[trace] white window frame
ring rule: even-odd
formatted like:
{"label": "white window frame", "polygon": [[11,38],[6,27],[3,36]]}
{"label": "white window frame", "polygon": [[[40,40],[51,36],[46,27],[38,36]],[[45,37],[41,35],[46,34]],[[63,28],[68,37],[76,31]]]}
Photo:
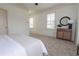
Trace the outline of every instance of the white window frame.
{"label": "white window frame", "polygon": [[29,20],[29,26],[30,28],[34,28],[33,23],[34,20],[33,17],[30,17]]}
{"label": "white window frame", "polygon": [[[51,14],[47,14],[47,23],[46,28],[49,29],[55,29],[55,13],[49,13]],[[53,17],[53,18],[52,19],[52,17]]]}

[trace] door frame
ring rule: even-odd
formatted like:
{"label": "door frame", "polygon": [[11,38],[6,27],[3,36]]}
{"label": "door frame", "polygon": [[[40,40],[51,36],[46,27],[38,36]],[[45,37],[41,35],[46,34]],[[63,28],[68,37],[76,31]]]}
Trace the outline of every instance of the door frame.
{"label": "door frame", "polygon": [[6,21],[5,19],[6,23],[6,28],[5,26],[6,30],[6,33],[4,33],[8,35],[8,11],[5,9],[0,8],[0,10],[1,10],[5,11],[6,17]]}

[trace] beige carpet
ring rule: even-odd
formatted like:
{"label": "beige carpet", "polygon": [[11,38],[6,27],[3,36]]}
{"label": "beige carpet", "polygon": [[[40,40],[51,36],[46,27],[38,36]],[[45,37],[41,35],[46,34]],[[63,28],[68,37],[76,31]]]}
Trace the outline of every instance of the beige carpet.
{"label": "beige carpet", "polygon": [[41,40],[42,40],[42,41],[45,45],[47,49],[49,56],[76,56],[77,55],[76,50],[77,49],[75,45],[74,44],[74,43],[67,41],[59,39],[52,38],[47,36],[38,35],[34,34],[29,35],[36,38],[37,38]]}

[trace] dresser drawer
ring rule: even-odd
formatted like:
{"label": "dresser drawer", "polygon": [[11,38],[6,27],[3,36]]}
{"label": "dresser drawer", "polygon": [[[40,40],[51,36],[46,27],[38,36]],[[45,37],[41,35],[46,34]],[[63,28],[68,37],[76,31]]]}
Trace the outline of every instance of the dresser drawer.
{"label": "dresser drawer", "polygon": [[62,39],[67,40],[71,40],[72,34],[72,30],[70,29],[57,29],[57,36],[56,34],[57,39]]}
{"label": "dresser drawer", "polygon": [[71,40],[71,32],[68,31],[69,32],[65,31],[67,32],[64,32],[63,39],[67,40]]}

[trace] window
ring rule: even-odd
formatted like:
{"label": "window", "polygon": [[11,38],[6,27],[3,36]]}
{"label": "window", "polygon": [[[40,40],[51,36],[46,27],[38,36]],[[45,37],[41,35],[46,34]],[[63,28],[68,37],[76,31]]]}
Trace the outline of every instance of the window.
{"label": "window", "polygon": [[55,27],[55,13],[51,13],[53,14],[48,14],[47,17],[47,29],[54,29]]}
{"label": "window", "polygon": [[29,24],[30,28],[33,28],[33,18],[30,18],[29,20]]}

